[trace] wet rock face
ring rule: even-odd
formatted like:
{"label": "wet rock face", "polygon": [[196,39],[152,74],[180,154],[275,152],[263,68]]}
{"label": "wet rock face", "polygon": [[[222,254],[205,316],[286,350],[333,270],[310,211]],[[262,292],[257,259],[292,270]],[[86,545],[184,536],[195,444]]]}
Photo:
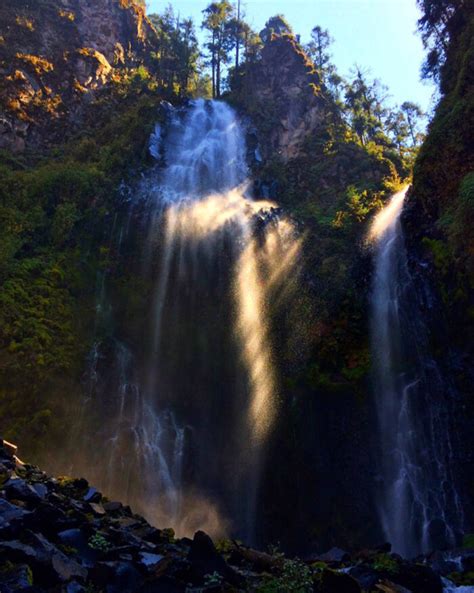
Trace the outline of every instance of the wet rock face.
{"label": "wet rock face", "polygon": [[29,147],[43,146],[58,140],[55,136],[55,123],[60,130],[59,137],[64,135],[64,126],[77,122],[81,107],[91,100],[94,94],[110,82],[116,70],[147,62],[150,52],[157,40],[155,31],[142,10],[130,0],[64,0],[53,2],[42,0],[31,2],[13,0],[0,3],[0,77],[2,81],[0,88],[0,148],[20,153]]}
{"label": "wet rock face", "polygon": [[282,160],[287,161],[299,155],[304,149],[304,140],[324,123],[327,112],[327,100],[321,87],[320,78],[293,37],[286,35],[273,37],[266,43],[262,51],[261,60],[257,63],[249,66],[242,83],[243,87],[238,94],[245,110],[257,125],[261,122],[265,121],[265,129],[258,129],[264,159],[272,155],[278,154]]}

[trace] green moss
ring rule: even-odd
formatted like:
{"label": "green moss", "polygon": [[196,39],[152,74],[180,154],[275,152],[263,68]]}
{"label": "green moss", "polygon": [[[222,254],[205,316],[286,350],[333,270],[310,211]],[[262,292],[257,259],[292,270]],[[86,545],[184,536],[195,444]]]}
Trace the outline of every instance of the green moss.
{"label": "green moss", "polygon": [[375,557],[373,564],[373,567],[376,571],[381,572],[385,572],[391,574],[397,574],[399,571],[398,562],[388,554],[380,554]]}
{"label": "green moss", "polygon": [[465,535],[464,535],[462,544],[464,548],[470,549],[474,549],[474,534],[467,534]]}

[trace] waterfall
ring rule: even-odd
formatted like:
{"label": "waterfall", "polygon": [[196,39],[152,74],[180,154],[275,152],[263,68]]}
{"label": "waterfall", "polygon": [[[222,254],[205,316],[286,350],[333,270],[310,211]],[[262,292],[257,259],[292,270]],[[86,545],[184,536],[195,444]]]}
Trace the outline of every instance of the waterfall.
{"label": "waterfall", "polygon": [[379,442],[379,474],[378,511],[385,536],[392,544],[394,551],[406,557],[454,544],[462,526],[463,517],[451,470],[452,448],[449,423],[452,389],[429,354],[428,332],[422,318],[421,303],[408,269],[407,258],[400,218],[407,189],[393,195],[387,206],[375,217],[368,238],[374,243],[375,265],[372,289],[371,318],[371,337]]}
{"label": "waterfall", "polygon": [[138,257],[144,296],[139,340],[134,344],[125,343],[118,328],[92,352],[84,406],[74,468],[102,488],[107,495],[125,500],[157,526],[172,526],[181,536],[202,528],[215,535],[228,532],[253,542],[257,533],[256,519],[260,478],[263,467],[265,447],[277,410],[278,378],[275,373],[272,343],[272,312],[282,300],[282,282],[291,283],[286,276],[295,269],[300,245],[291,222],[279,214],[274,202],[253,200],[250,194],[244,135],[234,111],[223,102],[197,100],[184,110],[171,111],[164,131],[158,125],[150,140],[150,153],[161,162],[147,172],[130,199],[130,212],[124,229],[119,232],[122,252],[125,234],[134,232],[141,252]]}

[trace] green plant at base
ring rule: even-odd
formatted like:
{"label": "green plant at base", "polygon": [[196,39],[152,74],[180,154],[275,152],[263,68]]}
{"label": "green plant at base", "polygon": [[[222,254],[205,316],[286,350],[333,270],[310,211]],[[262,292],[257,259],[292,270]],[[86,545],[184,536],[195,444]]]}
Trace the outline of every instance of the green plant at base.
{"label": "green plant at base", "polygon": [[396,560],[387,554],[380,554],[376,556],[374,561],[373,568],[377,571],[382,572],[386,572],[390,574],[397,574],[399,570],[398,564]]}
{"label": "green plant at base", "polygon": [[313,582],[311,569],[298,559],[284,561],[282,572],[279,576],[271,576],[257,589],[257,593],[311,593],[313,590]]}
{"label": "green plant at base", "polygon": [[95,550],[104,552],[108,551],[111,547],[110,543],[105,539],[105,537],[98,533],[95,533],[88,541],[88,546]]}

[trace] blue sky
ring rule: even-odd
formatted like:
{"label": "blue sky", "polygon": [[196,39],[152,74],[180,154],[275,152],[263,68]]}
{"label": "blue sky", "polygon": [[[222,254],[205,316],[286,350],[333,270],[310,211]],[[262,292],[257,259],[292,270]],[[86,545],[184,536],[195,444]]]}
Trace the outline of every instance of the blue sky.
{"label": "blue sky", "polygon": [[[332,48],[333,60],[342,74],[346,76],[354,62],[371,70],[371,75],[378,78],[389,87],[390,97],[389,102],[393,104],[409,100],[419,103],[425,111],[429,108],[434,89],[432,85],[420,81],[419,73],[424,54],[421,41],[416,33],[416,22],[419,15],[415,0],[243,0],[247,21],[259,32],[269,17],[278,13],[284,14],[296,32],[300,34],[303,42],[308,40],[313,26],[318,25],[328,29],[335,41]],[[171,5],[184,17],[192,16],[198,26],[202,20],[202,11],[210,2],[206,0],[172,0]],[[148,12],[159,12],[169,3],[162,0],[148,0]]]}

